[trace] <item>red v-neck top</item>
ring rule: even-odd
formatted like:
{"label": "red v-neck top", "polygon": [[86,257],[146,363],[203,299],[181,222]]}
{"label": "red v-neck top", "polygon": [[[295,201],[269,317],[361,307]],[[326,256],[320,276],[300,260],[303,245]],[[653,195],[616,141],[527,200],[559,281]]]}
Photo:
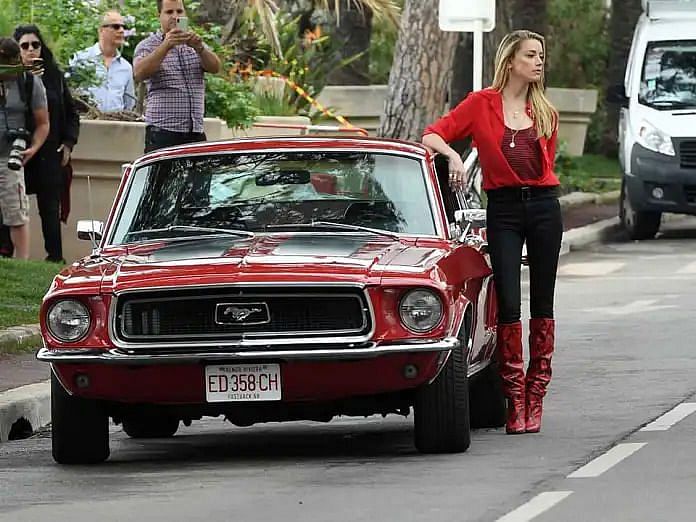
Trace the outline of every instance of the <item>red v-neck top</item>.
{"label": "red v-neck top", "polygon": [[536,130],[533,126],[525,129],[514,130],[506,126],[501,144],[501,148],[506,159],[511,168],[521,180],[525,181],[538,179],[542,174],[541,152],[538,143]]}
{"label": "red v-neck top", "polygon": [[516,172],[506,158],[501,145],[505,131],[501,92],[490,88],[471,93],[464,100],[447,114],[424,130],[424,135],[435,133],[448,143],[471,136],[478,150],[483,173],[483,189],[488,190],[504,187],[529,186],[556,186],[560,184],[553,171],[557,138],[557,127],[548,141],[543,135],[535,141],[540,151],[539,158],[540,168],[536,177],[530,179]]}

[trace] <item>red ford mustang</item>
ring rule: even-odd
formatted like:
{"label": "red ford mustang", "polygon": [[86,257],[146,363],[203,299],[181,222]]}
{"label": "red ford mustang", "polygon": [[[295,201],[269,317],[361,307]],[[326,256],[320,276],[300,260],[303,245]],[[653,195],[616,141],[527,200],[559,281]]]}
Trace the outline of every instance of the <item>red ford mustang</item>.
{"label": "red ford mustang", "polygon": [[101,462],[109,457],[109,418],[131,437],[172,437],[179,426],[207,416],[224,416],[239,427],[267,421],[328,420],[337,415],[414,414],[415,445],[422,452],[458,452],[469,448],[471,426],[502,426],[505,406],[494,362],[496,304],[490,265],[486,252],[484,211],[464,208],[462,195],[452,191],[427,150],[417,144],[383,139],[298,137],[251,139],[195,144],[167,149],[142,157],[127,169],[106,223],[80,222],[77,233],[95,241],[93,253],[58,274],[45,297],[40,314],[44,345],[37,357],[52,364],[53,457],[59,464]]}

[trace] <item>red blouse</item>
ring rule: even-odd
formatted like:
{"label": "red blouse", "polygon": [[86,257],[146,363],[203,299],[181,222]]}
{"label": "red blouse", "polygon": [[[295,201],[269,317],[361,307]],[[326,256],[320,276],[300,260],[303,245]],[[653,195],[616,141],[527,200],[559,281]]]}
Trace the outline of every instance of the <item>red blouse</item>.
{"label": "red blouse", "polygon": [[488,190],[504,187],[517,186],[556,186],[560,184],[553,171],[557,138],[557,127],[548,141],[543,135],[537,141],[540,152],[540,174],[533,179],[522,179],[509,163],[504,154],[501,145],[505,130],[501,92],[490,88],[472,93],[451,111],[424,130],[424,135],[432,133],[438,134],[444,141],[449,143],[471,135],[478,150],[483,173],[483,189]]}

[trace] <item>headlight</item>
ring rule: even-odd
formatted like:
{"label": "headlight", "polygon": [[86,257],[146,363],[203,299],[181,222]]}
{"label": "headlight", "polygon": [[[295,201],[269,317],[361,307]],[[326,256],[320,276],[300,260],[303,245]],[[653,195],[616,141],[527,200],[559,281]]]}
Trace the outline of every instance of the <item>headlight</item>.
{"label": "headlight", "polygon": [[664,133],[646,121],[643,121],[640,126],[638,132],[638,142],[647,149],[663,154],[671,156],[675,156],[675,151],[670,136]]}
{"label": "headlight", "polygon": [[62,342],[75,342],[83,338],[88,332],[90,325],[90,316],[89,309],[79,301],[70,299],[58,301],[50,307],[47,318],[47,326],[52,336]]}
{"label": "headlight", "polygon": [[399,305],[399,312],[402,323],[408,329],[414,332],[421,333],[427,332],[433,329],[440,323],[443,313],[443,306],[441,300],[435,292],[424,289],[412,290],[405,294]]}

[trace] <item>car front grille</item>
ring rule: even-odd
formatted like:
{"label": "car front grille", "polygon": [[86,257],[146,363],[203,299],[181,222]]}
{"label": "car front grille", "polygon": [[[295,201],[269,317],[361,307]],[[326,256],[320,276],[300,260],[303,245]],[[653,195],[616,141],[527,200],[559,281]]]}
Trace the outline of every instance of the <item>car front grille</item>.
{"label": "car front grille", "polygon": [[208,341],[232,342],[236,340],[266,338],[294,338],[344,336],[364,336],[371,331],[372,321],[366,296],[361,289],[331,288],[278,289],[201,288],[194,290],[163,290],[122,294],[117,297],[113,322],[114,332],[118,340],[129,343],[141,344],[167,342]]}
{"label": "car front grille", "polygon": [[682,141],[680,144],[680,164],[682,168],[696,168],[696,141],[691,140],[689,141]]}

